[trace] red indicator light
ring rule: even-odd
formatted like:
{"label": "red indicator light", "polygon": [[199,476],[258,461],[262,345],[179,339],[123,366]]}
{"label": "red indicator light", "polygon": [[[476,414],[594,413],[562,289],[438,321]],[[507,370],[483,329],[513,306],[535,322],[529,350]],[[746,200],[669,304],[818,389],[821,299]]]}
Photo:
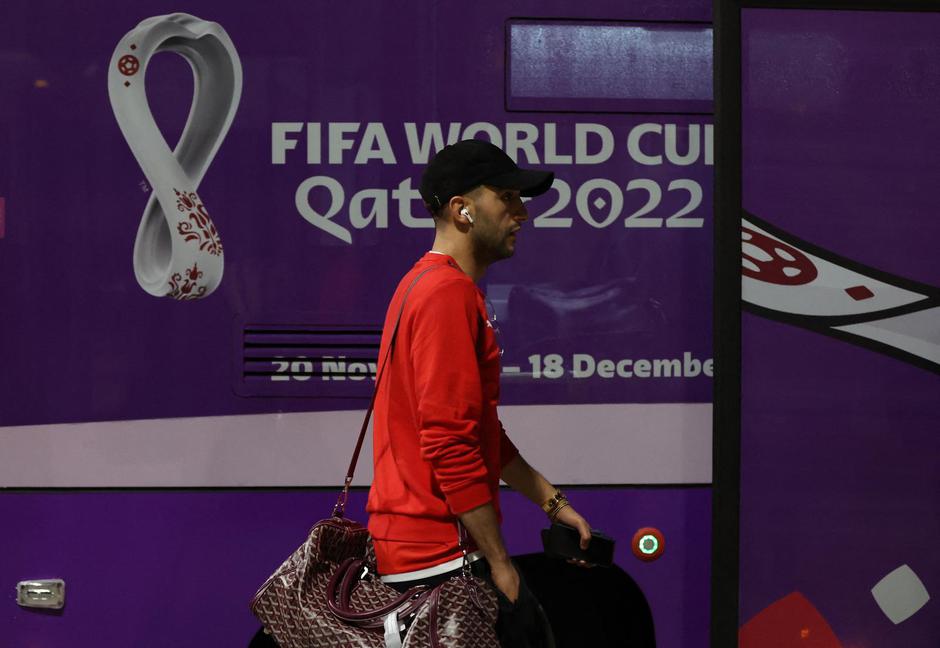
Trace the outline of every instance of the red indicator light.
{"label": "red indicator light", "polygon": [[631,545],[633,553],[638,559],[648,562],[658,559],[663,553],[665,546],[665,542],[664,537],[661,531],[652,527],[645,527],[640,529],[634,534]]}

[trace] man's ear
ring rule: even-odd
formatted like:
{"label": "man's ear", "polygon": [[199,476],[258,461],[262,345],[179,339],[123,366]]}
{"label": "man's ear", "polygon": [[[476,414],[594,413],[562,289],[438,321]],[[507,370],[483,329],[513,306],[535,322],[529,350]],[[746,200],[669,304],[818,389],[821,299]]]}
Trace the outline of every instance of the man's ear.
{"label": "man's ear", "polygon": [[473,224],[472,215],[472,208],[468,199],[464,196],[453,196],[448,203],[451,216],[455,223],[460,225],[469,226]]}

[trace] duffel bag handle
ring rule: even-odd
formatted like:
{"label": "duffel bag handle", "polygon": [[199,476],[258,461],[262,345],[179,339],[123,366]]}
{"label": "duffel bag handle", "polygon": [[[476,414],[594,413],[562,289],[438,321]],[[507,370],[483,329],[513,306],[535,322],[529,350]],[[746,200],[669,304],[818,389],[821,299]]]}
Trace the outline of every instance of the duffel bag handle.
{"label": "duffel bag handle", "polygon": [[401,618],[413,613],[429,598],[432,591],[423,586],[413,587],[389,603],[371,610],[359,611],[354,610],[351,603],[353,585],[364,564],[361,559],[347,558],[337,569],[328,583],[326,595],[328,608],[339,619],[354,626],[366,628],[383,628],[385,616],[397,610]]}

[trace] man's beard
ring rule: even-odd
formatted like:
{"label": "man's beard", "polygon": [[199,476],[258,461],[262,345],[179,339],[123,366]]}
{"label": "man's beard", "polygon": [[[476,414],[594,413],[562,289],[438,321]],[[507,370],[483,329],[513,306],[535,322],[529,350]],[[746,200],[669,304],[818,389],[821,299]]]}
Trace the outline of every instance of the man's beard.
{"label": "man's beard", "polygon": [[497,261],[513,257],[515,250],[509,243],[509,235],[497,236],[499,235],[488,233],[475,233],[474,238],[474,256],[480,261],[488,265]]}

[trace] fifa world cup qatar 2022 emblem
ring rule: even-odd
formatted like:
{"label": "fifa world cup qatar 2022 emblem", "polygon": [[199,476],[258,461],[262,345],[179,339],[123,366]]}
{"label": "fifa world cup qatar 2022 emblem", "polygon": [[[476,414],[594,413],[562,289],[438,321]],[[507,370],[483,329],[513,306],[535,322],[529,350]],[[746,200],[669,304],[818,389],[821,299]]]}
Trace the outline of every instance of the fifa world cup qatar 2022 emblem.
{"label": "fifa world cup qatar 2022 emblem", "polygon": [[[242,90],[242,71],[239,57],[229,36],[219,24],[181,13],[146,18],[121,39],[112,56],[108,76],[108,88],[111,105],[121,131],[153,191],[148,200],[137,232],[133,255],[134,273],[139,284],[148,294],[193,301],[211,294],[220,283],[224,269],[222,243],[218,232],[196,190],[226,135],[236,112]],[[156,124],[148,103],[144,81],[147,65],[153,55],[164,51],[175,52],[188,60],[194,72],[196,92],[183,133],[174,150],[170,148]]]}

